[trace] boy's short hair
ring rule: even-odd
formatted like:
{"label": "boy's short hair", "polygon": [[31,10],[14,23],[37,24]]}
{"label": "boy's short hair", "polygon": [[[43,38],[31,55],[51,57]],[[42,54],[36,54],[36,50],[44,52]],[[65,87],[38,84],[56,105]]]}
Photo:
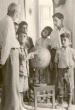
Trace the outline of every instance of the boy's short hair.
{"label": "boy's short hair", "polygon": [[29,26],[28,25],[28,23],[24,21],[22,21],[19,23],[19,27],[17,33],[18,34],[19,34],[23,25]]}
{"label": "boy's short hair", "polygon": [[60,13],[56,13],[52,16],[53,18],[56,17],[59,19],[64,19],[64,15]]}
{"label": "boy's short hair", "polygon": [[71,42],[71,35],[68,33],[64,33],[60,35],[60,38],[68,38]]}
{"label": "boy's short hair", "polygon": [[46,29],[48,32],[48,37],[50,35],[53,30],[50,26],[46,26],[44,29]]}
{"label": "boy's short hair", "polygon": [[21,26],[26,25],[28,26],[28,23],[24,21],[22,21],[19,23],[19,27],[23,27]]}

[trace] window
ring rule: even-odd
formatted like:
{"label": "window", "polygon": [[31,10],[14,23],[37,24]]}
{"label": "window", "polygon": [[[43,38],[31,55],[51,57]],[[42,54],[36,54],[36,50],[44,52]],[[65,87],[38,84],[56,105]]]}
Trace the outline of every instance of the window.
{"label": "window", "polygon": [[[50,2],[50,4],[49,5],[46,5],[46,3],[48,4],[46,1],[45,4],[42,5],[42,2],[41,5],[39,5],[39,36],[42,30],[45,26],[51,26],[52,28],[54,28],[54,25],[53,25],[53,19],[52,16],[53,16],[53,2]],[[46,0],[47,1],[47,0]]]}

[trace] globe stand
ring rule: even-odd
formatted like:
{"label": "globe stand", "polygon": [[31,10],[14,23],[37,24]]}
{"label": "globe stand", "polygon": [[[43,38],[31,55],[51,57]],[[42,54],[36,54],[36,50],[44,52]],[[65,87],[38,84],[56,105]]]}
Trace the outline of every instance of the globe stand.
{"label": "globe stand", "polygon": [[42,76],[45,76],[40,74],[42,73],[38,72],[39,73],[35,72],[34,79],[33,80],[33,84],[36,86],[40,86],[38,87],[42,86],[46,86],[47,84],[47,79],[46,81],[47,78]]}
{"label": "globe stand", "polygon": [[31,50],[31,52],[35,52],[37,49],[38,53],[36,56],[35,54],[33,59],[30,59],[30,63],[31,63],[33,69],[35,69],[35,73],[33,79],[33,83],[29,85],[29,93],[30,99],[29,97],[29,102],[31,102],[31,100],[35,102],[35,110],[37,109],[37,103],[41,103],[41,101],[45,101],[46,102],[48,98],[49,100],[51,96],[52,98],[53,109],[55,106],[55,86],[47,85],[47,81],[48,83],[47,78],[48,77],[46,73],[46,69],[49,69],[47,68],[49,65],[51,60],[51,56],[50,52],[47,48],[43,47],[40,47],[36,46],[38,47],[33,47]]}

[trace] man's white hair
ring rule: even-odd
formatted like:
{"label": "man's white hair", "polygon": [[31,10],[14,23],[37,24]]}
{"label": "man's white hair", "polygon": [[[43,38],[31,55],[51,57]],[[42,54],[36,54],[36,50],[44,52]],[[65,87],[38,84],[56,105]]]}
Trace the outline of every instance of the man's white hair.
{"label": "man's white hair", "polygon": [[10,13],[10,14],[17,9],[18,5],[19,4],[13,3],[11,3],[8,7],[8,13]]}

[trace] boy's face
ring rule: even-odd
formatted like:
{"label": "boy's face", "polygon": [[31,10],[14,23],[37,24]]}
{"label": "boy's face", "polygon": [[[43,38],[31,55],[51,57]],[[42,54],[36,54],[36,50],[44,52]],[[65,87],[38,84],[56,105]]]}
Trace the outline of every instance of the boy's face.
{"label": "boy's face", "polygon": [[47,38],[48,34],[48,30],[44,29],[43,29],[41,33],[41,35],[43,38]]}
{"label": "boy's face", "polygon": [[53,18],[54,24],[57,28],[61,27],[63,20],[64,19],[59,19],[56,17]]}
{"label": "boy's face", "polygon": [[27,38],[27,34],[23,33],[20,33],[18,37],[19,42],[21,43],[25,43],[25,42]]}
{"label": "boy's face", "polygon": [[63,47],[68,47],[70,44],[69,38],[63,37],[65,38],[61,38],[61,43]]}
{"label": "boy's face", "polygon": [[27,34],[28,30],[28,25],[23,25],[21,29],[21,31]]}

